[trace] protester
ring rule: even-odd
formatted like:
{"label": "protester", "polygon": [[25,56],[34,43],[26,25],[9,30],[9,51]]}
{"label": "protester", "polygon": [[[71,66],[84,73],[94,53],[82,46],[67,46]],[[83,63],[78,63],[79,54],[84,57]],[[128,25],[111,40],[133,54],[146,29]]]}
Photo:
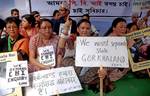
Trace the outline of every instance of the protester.
{"label": "protester", "polygon": [[28,60],[29,49],[28,51],[29,43],[28,45],[29,40],[27,38],[23,38],[19,33],[19,29],[20,21],[18,18],[14,17],[8,17],[8,19],[7,17],[5,21],[6,23],[6,32],[8,33],[8,37],[6,37],[0,40],[0,47],[1,45],[0,50],[0,52],[6,52],[17,51],[18,56],[19,60]]}
{"label": "protester", "polygon": [[19,10],[15,8],[13,9],[11,9],[11,16],[17,17],[19,20],[20,13],[19,15]]}
{"label": "protester", "polygon": [[36,35],[31,38],[29,46],[29,52],[30,52],[29,56],[30,64],[29,68],[29,72],[32,72],[41,70],[50,69],[51,66],[42,64],[40,63],[38,57],[39,59],[39,55],[38,48],[40,47],[49,46],[53,46],[54,48],[55,53],[57,53],[57,49],[58,37],[54,34],[52,30],[53,26],[52,22],[50,20],[46,19],[42,19],[41,22],[39,31]]}
{"label": "protester", "polygon": [[22,16],[22,20],[21,27],[22,25],[21,29],[22,28],[20,33],[23,37],[28,38],[30,38],[38,33],[37,32],[35,29],[35,19],[32,15],[28,14],[26,14]]}
{"label": "protester", "polygon": [[59,10],[55,10],[53,13],[53,16],[51,20],[54,26],[53,27],[53,32],[57,32],[55,33],[58,34],[59,28],[59,23],[60,15]]}
{"label": "protester", "polygon": [[[92,23],[91,26],[91,33],[92,31],[91,35],[95,36],[99,36],[99,33],[96,28]],[[82,19],[86,19],[90,21],[90,17],[89,14],[84,14],[83,16],[82,14]]]}
{"label": "protester", "polygon": [[32,11],[31,14],[35,19],[35,28],[38,33],[38,31],[40,26],[41,18],[40,13],[37,11]]}
{"label": "protester", "polygon": [[[98,90],[99,88],[99,78],[98,69],[100,68],[92,68],[80,67],[76,67],[75,64],[75,47],[76,37],[77,35],[82,37],[87,36],[91,36],[91,24],[89,20],[83,19],[78,22],[77,27],[77,31],[76,35],[74,34],[73,34],[69,36],[68,35],[68,31],[72,22],[71,19],[70,21],[68,16],[68,20],[65,22],[64,33],[63,32],[60,36],[58,47],[59,47],[58,56],[57,54],[58,58],[57,57],[58,61],[58,66],[61,67],[70,66],[74,66],[76,72],[78,76],[81,83],[84,86],[88,85],[88,88],[92,88],[92,90]],[[100,72],[100,76],[103,78],[105,78],[105,74],[106,75],[104,70],[101,70]]]}

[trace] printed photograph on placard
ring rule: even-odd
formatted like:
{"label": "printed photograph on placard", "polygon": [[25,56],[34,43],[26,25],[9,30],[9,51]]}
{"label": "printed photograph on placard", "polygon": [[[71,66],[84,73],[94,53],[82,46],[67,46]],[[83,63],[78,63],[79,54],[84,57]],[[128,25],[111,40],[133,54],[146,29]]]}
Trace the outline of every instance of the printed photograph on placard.
{"label": "printed photograph on placard", "polygon": [[146,28],[138,31],[135,31],[135,32],[127,34],[128,50],[129,54],[129,58],[131,66],[133,71],[137,71],[145,69],[150,68],[150,35],[149,31],[150,33],[150,28]]}

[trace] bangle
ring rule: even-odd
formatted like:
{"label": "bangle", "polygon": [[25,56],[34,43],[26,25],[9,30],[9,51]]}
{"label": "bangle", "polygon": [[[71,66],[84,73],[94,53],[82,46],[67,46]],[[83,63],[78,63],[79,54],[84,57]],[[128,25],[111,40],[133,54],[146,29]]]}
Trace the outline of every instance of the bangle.
{"label": "bangle", "polygon": [[60,36],[60,37],[64,39],[68,39],[69,37],[70,36],[63,34],[65,33],[61,33]]}

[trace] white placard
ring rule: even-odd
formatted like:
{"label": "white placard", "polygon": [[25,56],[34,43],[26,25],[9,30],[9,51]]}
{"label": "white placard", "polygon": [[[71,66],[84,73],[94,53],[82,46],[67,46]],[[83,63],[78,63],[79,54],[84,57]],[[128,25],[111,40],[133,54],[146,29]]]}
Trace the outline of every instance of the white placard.
{"label": "white placard", "polygon": [[0,84],[0,95],[5,96],[13,96],[17,95],[18,96],[22,96],[22,91],[21,87],[13,88],[8,88],[10,87],[7,82],[6,77],[6,68],[7,62],[17,61],[18,60],[17,56],[17,52],[6,52],[4,53],[0,53],[0,82],[3,82],[1,83]]}
{"label": "white placard", "polygon": [[6,62],[17,61],[18,60],[17,53],[18,52],[7,52],[3,53],[0,53],[0,62]]}
{"label": "white placard", "polygon": [[77,77],[76,73],[75,72],[73,67],[61,67],[63,68],[59,68],[48,70],[44,70],[36,72],[30,74],[30,81],[31,85],[30,87],[26,87],[25,92],[25,96],[47,96],[59,94],[65,93],[72,92],[79,90],[83,89],[82,88],[78,78]]}
{"label": "white placard", "polygon": [[100,65],[103,65],[105,67],[114,67],[127,68],[129,67],[128,60],[127,44],[126,39],[125,37],[77,37],[76,54],[75,64],[76,66],[91,67],[100,67]]}
{"label": "white placard", "polygon": [[46,46],[44,47],[40,47],[38,48],[39,56],[39,62],[42,64],[46,65],[55,66],[56,65],[55,54],[53,46]]}
{"label": "white placard", "polygon": [[10,88],[17,87],[22,87],[29,86],[29,79],[28,68],[27,61],[17,61],[13,62],[7,62],[7,64],[6,69],[7,67],[6,74],[6,79]]}
{"label": "white placard", "polygon": [[[63,32],[64,34],[64,23],[61,23],[59,29],[59,34],[60,36]],[[68,35],[72,34],[71,33],[71,25],[68,32]]]}

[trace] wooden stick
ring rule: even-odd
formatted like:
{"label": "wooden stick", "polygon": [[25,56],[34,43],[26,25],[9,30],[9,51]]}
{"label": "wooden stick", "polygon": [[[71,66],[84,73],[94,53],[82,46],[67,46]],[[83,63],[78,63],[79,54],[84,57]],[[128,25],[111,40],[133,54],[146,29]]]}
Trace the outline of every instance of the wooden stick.
{"label": "wooden stick", "polygon": [[147,71],[150,78],[150,72],[148,68]]}
{"label": "wooden stick", "polygon": [[[103,78],[100,78],[100,96],[103,96]],[[101,71],[103,68],[101,64],[100,69]]]}
{"label": "wooden stick", "polygon": [[59,93],[58,89],[57,91],[56,89],[57,94],[55,95],[60,96]]}
{"label": "wooden stick", "polygon": [[104,79],[100,78],[100,96],[103,96],[103,80]]}

